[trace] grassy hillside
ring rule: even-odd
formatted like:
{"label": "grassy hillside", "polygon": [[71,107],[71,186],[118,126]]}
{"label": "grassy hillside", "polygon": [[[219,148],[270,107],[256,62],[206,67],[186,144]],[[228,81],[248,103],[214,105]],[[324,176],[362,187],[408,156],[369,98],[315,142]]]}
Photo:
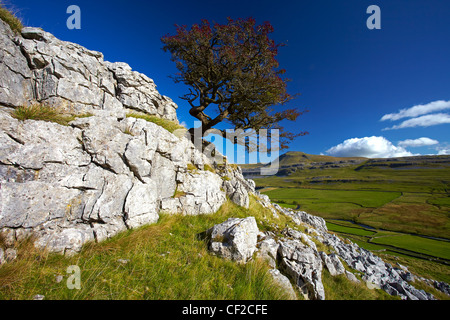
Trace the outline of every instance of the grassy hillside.
{"label": "grassy hillside", "polygon": [[337,168],[299,170],[287,177],[279,177],[275,176],[255,179],[257,186],[262,187],[262,191],[274,200],[285,206],[293,208],[297,206],[301,209],[328,219],[345,219],[387,230],[413,233],[450,239],[450,197],[450,166],[438,165],[431,163],[421,168],[413,167],[399,167],[383,166],[379,163],[375,166],[370,166],[366,164]]}
{"label": "grassy hillside", "polygon": [[[252,199],[249,210],[239,207],[230,202],[225,203],[216,214],[204,216],[183,216],[163,215],[158,223],[123,233],[100,244],[93,243],[85,246],[80,254],[70,257],[39,252],[34,249],[29,241],[18,245],[19,257],[14,262],[0,266],[0,299],[30,299],[37,294],[44,295],[46,299],[76,299],[89,300],[96,299],[201,300],[256,300],[287,299],[286,294],[274,284],[268,273],[269,267],[266,262],[256,259],[246,264],[238,264],[210,254],[205,240],[199,235],[207,229],[232,217],[255,216],[260,230],[281,230],[287,225],[293,228],[297,228],[287,217],[273,218],[271,213]],[[381,290],[369,290],[364,283],[355,285],[344,277],[330,277],[324,269],[324,285],[328,299],[358,299],[362,300],[383,299],[395,299]],[[71,265],[79,266],[81,270],[81,290],[69,290],[66,284],[68,277],[66,270]],[[57,282],[58,277],[63,281]]]}

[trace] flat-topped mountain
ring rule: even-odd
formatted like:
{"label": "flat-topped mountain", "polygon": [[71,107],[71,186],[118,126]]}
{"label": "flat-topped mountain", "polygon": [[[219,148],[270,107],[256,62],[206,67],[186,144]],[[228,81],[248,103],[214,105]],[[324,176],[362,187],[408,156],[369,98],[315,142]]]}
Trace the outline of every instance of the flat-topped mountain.
{"label": "flat-topped mountain", "polygon": [[[450,156],[446,155],[430,155],[406,157],[388,158],[381,158],[371,159],[360,157],[337,157],[322,155],[313,155],[302,152],[291,151],[284,154],[278,158],[279,168],[277,176],[289,176],[300,170],[328,169],[355,166],[356,170],[373,167],[402,168],[423,168],[450,167]],[[244,176],[251,178],[257,178],[261,176],[260,169],[265,167],[269,167],[271,164],[255,164],[245,165],[241,165]]]}

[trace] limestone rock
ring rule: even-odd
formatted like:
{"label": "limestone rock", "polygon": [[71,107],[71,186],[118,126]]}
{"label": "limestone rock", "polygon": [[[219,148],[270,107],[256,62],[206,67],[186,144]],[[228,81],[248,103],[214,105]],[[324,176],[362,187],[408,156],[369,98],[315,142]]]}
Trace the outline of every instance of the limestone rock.
{"label": "limestone rock", "polygon": [[27,105],[34,101],[47,104],[72,113],[85,113],[97,110],[134,110],[177,122],[176,112],[177,106],[171,99],[160,94],[157,90],[153,80],[142,74],[134,71],[125,63],[112,63],[104,61],[103,56],[100,52],[89,50],[77,44],[61,41],[51,34],[39,28],[26,27],[22,29],[21,35],[17,36],[12,32],[7,24],[0,21],[0,71],[2,75],[0,79],[0,104],[12,107]]}
{"label": "limestone rock", "polygon": [[280,255],[283,270],[294,280],[299,289],[311,299],[318,300],[325,300],[325,293],[322,281],[322,261],[318,252],[309,246],[304,244],[300,241],[295,239],[286,239],[284,240],[280,240],[280,245],[277,253]]}
{"label": "limestone rock", "polygon": [[257,251],[258,257],[259,257],[267,261],[270,266],[274,268],[276,267],[277,254],[279,245],[274,239],[270,238],[268,238],[258,243],[258,253]]}
{"label": "limestone rock", "polygon": [[128,227],[133,228],[148,224],[156,223],[159,218],[158,210],[157,185],[153,180],[147,180],[147,183],[136,182],[127,195],[124,209],[125,215],[125,222]]}
{"label": "limestone rock", "polygon": [[336,276],[342,274],[344,274],[346,270],[345,269],[342,263],[337,255],[333,253],[329,255],[328,255],[324,252],[320,252],[321,257],[324,264],[332,276]]}
{"label": "limestone rock", "polygon": [[201,171],[194,173],[184,173],[183,183],[179,184],[178,191],[183,192],[185,195],[179,198],[178,201],[179,205],[177,209],[180,213],[187,215],[210,214],[218,211],[220,207],[226,200],[226,195],[221,189],[222,180],[214,173],[207,171]]}
{"label": "limestone rock", "polygon": [[256,250],[257,239],[257,235],[259,231],[254,217],[249,217],[244,219],[232,218],[221,224],[215,226],[207,231],[208,236],[210,240],[209,249],[214,253],[222,257],[243,263],[247,262],[253,255]]}
{"label": "limestone rock", "polygon": [[289,297],[290,300],[297,300],[297,296],[293,287],[291,283],[288,278],[281,273],[278,269],[272,269],[268,271],[272,277],[277,284],[282,288]]}
{"label": "limestone rock", "polygon": [[12,107],[16,107],[28,104],[33,97],[33,92],[32,73],[29,68],[27,59],[22,54],[20,48],[16,43],[14,34],[6,23],[0,19],[0,100],[0,104]]}

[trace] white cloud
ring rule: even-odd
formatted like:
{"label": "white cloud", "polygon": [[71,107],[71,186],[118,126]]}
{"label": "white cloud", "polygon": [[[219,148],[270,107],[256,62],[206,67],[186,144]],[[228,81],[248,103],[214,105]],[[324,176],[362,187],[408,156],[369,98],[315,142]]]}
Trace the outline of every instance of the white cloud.
{"label": "white cloud", "polygon": [[390,130],[406,128],[413,127],[427,127],[442,124],[446,124],[450,123],[450,114],[440,113],[436,113],[438,114],[434,114],[426,115],[422,116],[403,121],[402,123],[398,125],[394,125],[393,127],[389,128],[385,128],[382,130]]}
{"label": "white cloud", "polygon": [[447,149],[442,149],[438,151],[438,155],[450,155],[450,148],[445,148]]}
{"label": "white cloud", "polygon": [[404,118],[413,118],[434,112],[450,109],[450,101],[438,100],[440,101],[436,101],[423,105],[417,105],[410,108],[405,109],[401,109],[398,113],[393,113],[384,115],[381,119],[381,121],[390,120],[395,121]]}
{"label": "white cloud", "polygon": [[373,136],[371,137],[357,138],[349,139],[338,145],[333,147],[326,151],[329,155],[341,157],[356,157],[379,158],[412,156],[415,155],[401,147],[393,145],[390,141],[383,137],[379,136]]}
{"label": "white cloud", "polygon": [[414,139],[409,139],[402,141],[401,140],[398,144],[398,146],[403,147],[418,147],[434,145],[439,144],[439,141],[435,140],[425,137],[420,137],[422,138]]}

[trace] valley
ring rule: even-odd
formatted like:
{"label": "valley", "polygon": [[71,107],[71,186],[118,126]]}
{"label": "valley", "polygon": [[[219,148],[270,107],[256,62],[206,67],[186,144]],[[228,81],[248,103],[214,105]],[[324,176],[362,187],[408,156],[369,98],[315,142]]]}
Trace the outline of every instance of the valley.
{"label": "valley", "polygon": [[244,176],[252,176],[259,191],[281,206],[304,211],[324,218],[327,222],[328,229],[355,242],[362,247],[382,255],[386,255],[388,259],[406,259],[410,265],[430,262],[433,266],[439,264],[441,279],[450,280],[450,156],[427,156],[385,159],[343,158],[310,155],[300,152],[289,152],[279,158],[280,170],[276,176],[257,176],[258,166],[253,165],[249,168],[242,166]]}

